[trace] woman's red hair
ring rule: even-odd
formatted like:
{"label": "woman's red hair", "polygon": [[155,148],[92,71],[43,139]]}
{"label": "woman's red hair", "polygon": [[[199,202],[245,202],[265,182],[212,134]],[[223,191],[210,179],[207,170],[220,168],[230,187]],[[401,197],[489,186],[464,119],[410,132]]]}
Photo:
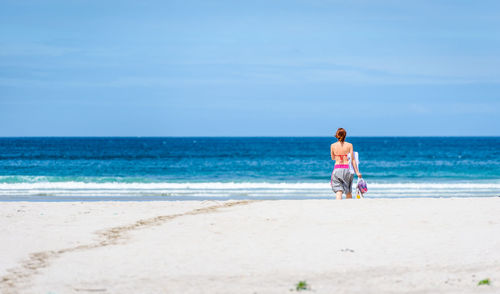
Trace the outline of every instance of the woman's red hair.
{"label": "woman's red hair", "polygon": [[338,140],[338,141],[343,142],[345,141],[346,134],[347,134],[345,130],[346,129],[340,128],[338,128],[338,129],[335,136]]}

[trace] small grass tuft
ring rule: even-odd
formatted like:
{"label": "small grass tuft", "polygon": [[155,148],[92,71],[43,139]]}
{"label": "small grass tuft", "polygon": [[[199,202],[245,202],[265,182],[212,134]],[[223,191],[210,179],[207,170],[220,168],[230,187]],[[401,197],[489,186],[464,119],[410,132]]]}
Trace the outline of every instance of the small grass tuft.
{"label": "small grass tuft", "polygon": [[478,282],[478,286],[483,285],[490,285],[490,280],[488,279],[484,279]]}
{"label": "small grass tuft", "polygon": [[310,288],[310,287],[307,283],[306,281],[299,281],[296,285],[296,291],[309,290]]}

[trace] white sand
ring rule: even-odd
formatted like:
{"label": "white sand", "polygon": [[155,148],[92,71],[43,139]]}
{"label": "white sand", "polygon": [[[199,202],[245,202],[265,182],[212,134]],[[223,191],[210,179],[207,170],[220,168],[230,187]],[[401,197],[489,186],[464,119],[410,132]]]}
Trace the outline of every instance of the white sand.
{"label": "white sand", "polygon": [[[500,293],[500,198],[466,199],[372,199],[346,201],[318,200],[235,202],[187,202],[119,202],[51,203],[5,202],[0,204],[0,289],[5,293],[288,293],[299,280],[306,280],[313,293]],[[492,282],[490,286],[477,286],[478,281],[487,278]]]}

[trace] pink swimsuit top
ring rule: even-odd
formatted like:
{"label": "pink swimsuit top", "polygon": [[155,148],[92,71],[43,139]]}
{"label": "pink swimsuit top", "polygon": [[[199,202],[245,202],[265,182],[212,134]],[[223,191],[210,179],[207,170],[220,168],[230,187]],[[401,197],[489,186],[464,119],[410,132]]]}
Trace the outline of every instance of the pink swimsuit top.
{"label": "pink swimsuit top", "polygon": [[[336,164],[335,163],[334,168],[349,168],[349,165],[347,164]],[[348,154],[342,155],[338,155],[334,154],[334,156],[339,156],[341,161],[344,156],[346,161],[347,159]]]}

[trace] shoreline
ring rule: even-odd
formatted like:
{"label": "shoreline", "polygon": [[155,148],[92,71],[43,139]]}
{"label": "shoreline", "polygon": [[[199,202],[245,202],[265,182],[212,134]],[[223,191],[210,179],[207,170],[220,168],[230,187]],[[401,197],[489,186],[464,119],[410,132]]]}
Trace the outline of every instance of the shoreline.
{"label": "shoreline", "polygon": [[[317,293],[347,292],[352,293],[397,293],[406,292],[492,293],[500,290],[500,235],[500,197],[475,198],[424,198],[372,199],[368,201],[291,200],[223,201],[136,201],[56,202],[3,202],[0,211],[2,229],[0,287],[4,293],[78,293],[98,290],[104,293],[170,292],[175,293],[285,293],[300,280],[306,280]],[[493,284],[487,286],[477,286],[477,281],[488,277]]]}
{"label": "shoreline", "polygon": [[[285,199],[328,199],[334,195],[331,189],[330,182],[201,182],[190,182],[174,183],[168,182],[146,183],[132,182],[128,183],[118,182],[46,182],[42,181],[30,183],[0,183],[0,201],[54,201],[59,200],[63,201],[72,200],[76,201],[123,200],[141,201],[160,200],[196,200],[215,199],[219,201],[249,199],[262,200]],[[441,197],[445,198],[462,197],[491,197],[500,196],[500,180],[483,180],[481,181],[471,181],[449,182],[445,181],[427,182],[382,182],[370,181],[368,185],[369,192],[365,195],[370,199],[427,197],[432,198]]]}
{"label": "shoreline", "polygon": [[[190,196],[170,196],[166,197],[158,196],[24,196],[0,197],[0,203],[53,203],[69,203],[73,202],[77,203],[82,202],[97,203],[101,202],[105,203],[120,202],[195,202],[216,201],[220,202],[229,201],[241,201],[245,200],[252,201],[297,201],[320,200],[328,201],[335,200],[335,195],[329,196],[286,196],[282,197],[276,196],[230,196],[212,197]],[[342,200],[363,200],[367,201],[376,200],[393,200],[416,199],[473,199],[500,198],[500,195],[496,196],[487,195],[483,196],[409,196],[402,197],[396,196],[375,197],[366,196],[362,199],[356,199],[354,193],[352,199],[346,199],[344,194]]]}

